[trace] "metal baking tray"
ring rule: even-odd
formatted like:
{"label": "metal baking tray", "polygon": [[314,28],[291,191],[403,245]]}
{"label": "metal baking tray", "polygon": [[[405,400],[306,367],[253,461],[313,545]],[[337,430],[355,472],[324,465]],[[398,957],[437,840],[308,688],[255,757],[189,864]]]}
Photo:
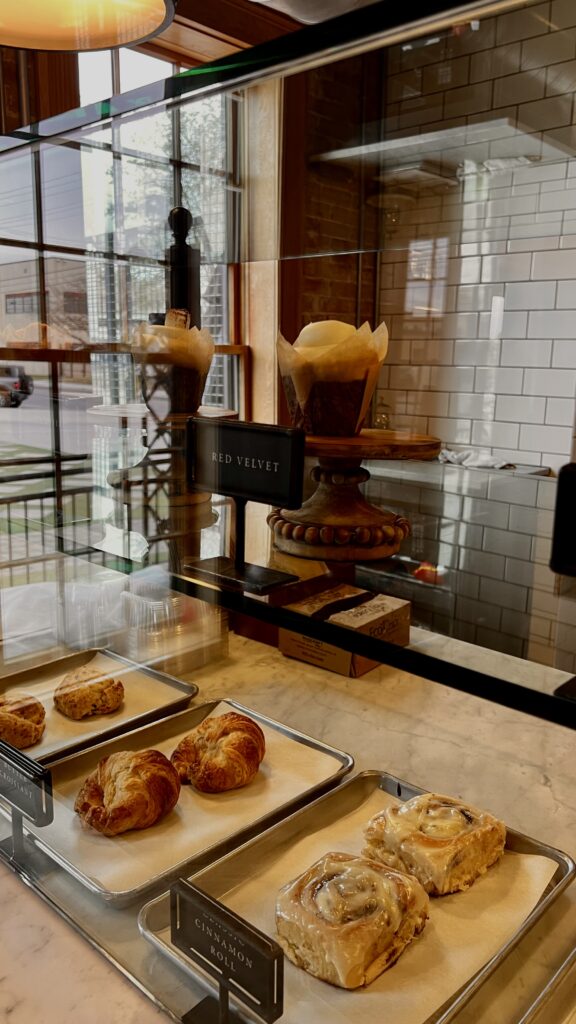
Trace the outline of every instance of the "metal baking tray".
{"label": "metal baking tray", "polygon": [[[0,693],[8,695],[15,690],[27,692],[41,701],[46,711],[45,729],[40,742],[26,749],[25,753],[43,765],[48,765],[65,755],[78,752],[112,737],[133,729],[187,707],[199,688],[194,684],[181,681],[155,669],[140,665],[108,650],[94,648],[71,654],[0,678]],[[125,691],[124,701],[118,710],[110,714],[98,715],[79,720],[69,719],[57,710],[53,702],[53,692],[66,673],[89,664],[103,674],[121,678]]]}
{"label": "metal baking tray", "polygon": [[[247,841],[337,782],[353,767],[353,757],[230,700],[213,700],[51,764],[54,805],[54,822],[41,828],[26,824],[25,828],[43,850],[85,886],[104,899],[122,905],[141,897],[152,889],[166,886],[173,878],[196,871]],[[256,720],[263,730],[266,738],[266,754],[256,778],[246,787],[219,794],[204,794],[184,785],[175,809],[152,828],[131,831],[110,839],[83,825],[74,810],[75,798],[83,782],[101,758],[120,750],[158,749],[169,757],[181,739],[210,714],[216,715],[235,710]]]}
{"label": "metal baking tray", "polygon": [[[242,888],[261,875],[300,840],[326,832],[326,850],[343,848],[333,844],[330,834],[341,820],[358,811],[375,796],[378,789],[403,802],[426,791],[386,773],[375,771],[365,771],[341,784],[338,788],[287,818],[264,834],[194,876],[193,883],[239,913],[237,900]],[[308,1024],[320,1024],[329,1019],[337,1019],[340,1024],[353,1024],[361,1016],[364,1022],[383,1020],[386,1013],[386,994],[378,991],[378,982],[397,971],[401,962],[390,972],[386,972],[366,989],[346,993],[308,975],[286,962],[284,1020],[289,1024],[298,1024],[304,1018]],[[448,1024],[572,880],[576,871],[576,865],[566,854],[508,829],[506,849],[512,852],[540,855],[550,859],[557,865],[552,878],[539,900],[509,941],[446,1000],[426,1017],[423,1024]],[[189,961],[170,941],[170,893],[164,893],[143,907],[139,916],[139,930],[153,946],[210,989],[212,981]],[[251,903],[251,907],[273,901],[269,887]],[[255,1019],[247,1009],[237,1006],[237,1010],[248,1020]],[[311,862],[304,864],[294,863],[293,878]],[[417,985],[417,973],[411,976],[410,985]],[[335,991],[336,1008],[328,1002]],[[465,892],[454,897],[466,901],[468,896]],[[426,929],[418,942],[425,942]]]}
{"label": "metal baking tray", "polygon": [[[564,1022],[568,1024],[576,1019],[574,1008],[574,989],[576,966],[576,947],[566,958],[544,987],[537,998],[518,1022],[518,1024],[560,1024]],[[571,986],[565,983],[571,981]]]}

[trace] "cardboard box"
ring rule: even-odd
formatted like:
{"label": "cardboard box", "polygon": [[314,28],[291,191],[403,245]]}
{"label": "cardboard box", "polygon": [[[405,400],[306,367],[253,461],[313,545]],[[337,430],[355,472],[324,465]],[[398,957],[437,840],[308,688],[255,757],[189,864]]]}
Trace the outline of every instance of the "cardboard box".
{"label": "cardboard box", "polygon": [[[366,635],[401,645],[409,643],[410,615],[410,603],[391,596],[371,593],[348,585],[343,584],[309,598],[286,606],[292,610],[308,616],[351,629]],[[347,676],[357,677],[378,666],[378,662],[360,655],[351,653],[333,645],[281,628],[279,632],[279,649],[283,654]]]}

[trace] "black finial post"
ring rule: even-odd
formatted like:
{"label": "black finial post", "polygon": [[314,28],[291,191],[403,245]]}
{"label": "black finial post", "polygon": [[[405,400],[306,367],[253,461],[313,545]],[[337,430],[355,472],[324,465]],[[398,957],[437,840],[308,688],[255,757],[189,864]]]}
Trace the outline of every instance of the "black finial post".
{"label": "black finial post", "polygon": [[188,234],[193,224],[193,218],[189,210],[183,207],[174,207],[169,214],[168,221],[175,240],[166,252],[167,266],[167,308],[186,309],[190,314],[190,326],[201,327],[200,278],[200,250],[189,245],[187,241]]}

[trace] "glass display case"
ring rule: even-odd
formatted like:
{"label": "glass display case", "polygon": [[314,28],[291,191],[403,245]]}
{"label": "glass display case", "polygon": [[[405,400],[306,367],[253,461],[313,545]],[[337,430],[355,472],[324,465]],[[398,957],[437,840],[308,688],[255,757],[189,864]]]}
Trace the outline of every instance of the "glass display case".
{"label": "glass display case", "polygon": [[[503,1],[448,8],[440,1],[404,14],[382,2],[283,39],[0,138],[0,693],[8,705],[23,690],[33,702],[1,746],[0,843],[1,857],[176,1021],[202,997],[202,972],[185,965],[170,939],[169,885],[192,875],[218,900],[273,848],[361,810],[381,794],[402,801],[425,789],[465,796],[500,815],[510,827],[507,860],[526,871],[526,899],[507,903],[501,931],[488,914],[466,967],[407,1011],[406,1023],[488,1021],[493,999],[511,1023],[538,998],[574,943],[566,913],[573,864],[569,823],[558,821],[574,780],[569,753],[576,708],[576,616],[570,470],[574,453],[576,342],[573,325],[576,236],[576,15],[569,0]],[[388,326],[388,348],[361,431],[326,437],[306,434],[298,485],[278,509],[263,502],[249,472],[262,457],[253,438],[242,451],[245,492],[194,485],[195,457],[186,432],[190,416],[234,433],[237,420],[264,424],[273,462],[278,428],[295,424],[278,368],[277,335],[292,343],[309,323],[321,320]],[[230,712],[244,714],[264,730],[267,752],[259,777],[238,796],[206,797],[184,784],[177,808],[163,806],[157,832],[140,822],[113,839],[79,822],[91,816],[84,785],[101,759],[157,749],[169,757],[192,728]],[[200,407],[193,397],[196,339],[165,323],[179,273],[170,249],[180,243],[191,253],[181,300],[215,345]],[[123,700],[83,719],[63,708],[60,691],[93,679],[122,680]],[[6,797],[10,762],[45,801],[26,810]],[[299,1019],[287,973],[286,1020],[318,1020],[323,996],[301,994]],[[231,558],[239,571],[234,580],[206,575],[206,564]],[[270,588],[247,585],[246,565],[278,574]],[[347,1003],[342,1020],[371,1018],[365,1002]],[[174,207],[190,211],[184,235],[168,223]],[[344,421],[343,399],[330,394],[331,419]],[[549,569],[552,542],[562,555],[560,574]],[[533,952],[544,939],[549,954],[534,965]],[[480,885],[469,893],[482,912]],[[355,761],[360,777],[344,781]],[[269,934],[273,920],[255,922]]]}

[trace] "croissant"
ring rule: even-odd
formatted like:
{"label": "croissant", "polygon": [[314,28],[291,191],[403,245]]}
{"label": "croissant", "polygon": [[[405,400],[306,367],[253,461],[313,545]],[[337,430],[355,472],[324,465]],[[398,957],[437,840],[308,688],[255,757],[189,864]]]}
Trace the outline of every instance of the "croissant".
{"label": "croissant", "polygon": [[276,920],[279,942],[289,959],[312,975],[342,988],[353,989],[370,983],[397,959],[412,939],[421,932],[427,920],[429,901],[424,889],[415,878],[362,857],[332,852],[325,855],[300,876],[283,887],[279,892],[276,905]]}
{"label": "croissant", "polygon": [[129,830],[148,828],[170,812],[177,802],[180,791],[180,782],[176,771],[166,757],[159,751],[153,749],[136,752],[130,751],[116,752],[100,760],[96,768],[86,779],[77,796],[74,809],[85,824],[107,836],[114,836]]}
{"label": "croissant", "polygon": [[45,709],[41,702],[31,695],[14,692],[10,695],[0,695],[0,739],[19,749],[24,749],[37,743],[43,735],[45,727]]}
{"label": "croissant", "polygon": [[254,778],[265,753],[265,737],[260,727],[252,719],[235,712],[231,712],[218,717],[207,718],[181,741],[170,757],[182,783],[192,783],[199,791],[214,793],[245,786]]}
{"label": "croissant", "polygon": [[506,826],[491,815],[454,798],[428,793],[416,797],[399,806],[391,806],[371,819],[365,829],[366,844],[364,855],[413,874],[431,895],[441,895],[466,889],[503,855],[506,838]]}

